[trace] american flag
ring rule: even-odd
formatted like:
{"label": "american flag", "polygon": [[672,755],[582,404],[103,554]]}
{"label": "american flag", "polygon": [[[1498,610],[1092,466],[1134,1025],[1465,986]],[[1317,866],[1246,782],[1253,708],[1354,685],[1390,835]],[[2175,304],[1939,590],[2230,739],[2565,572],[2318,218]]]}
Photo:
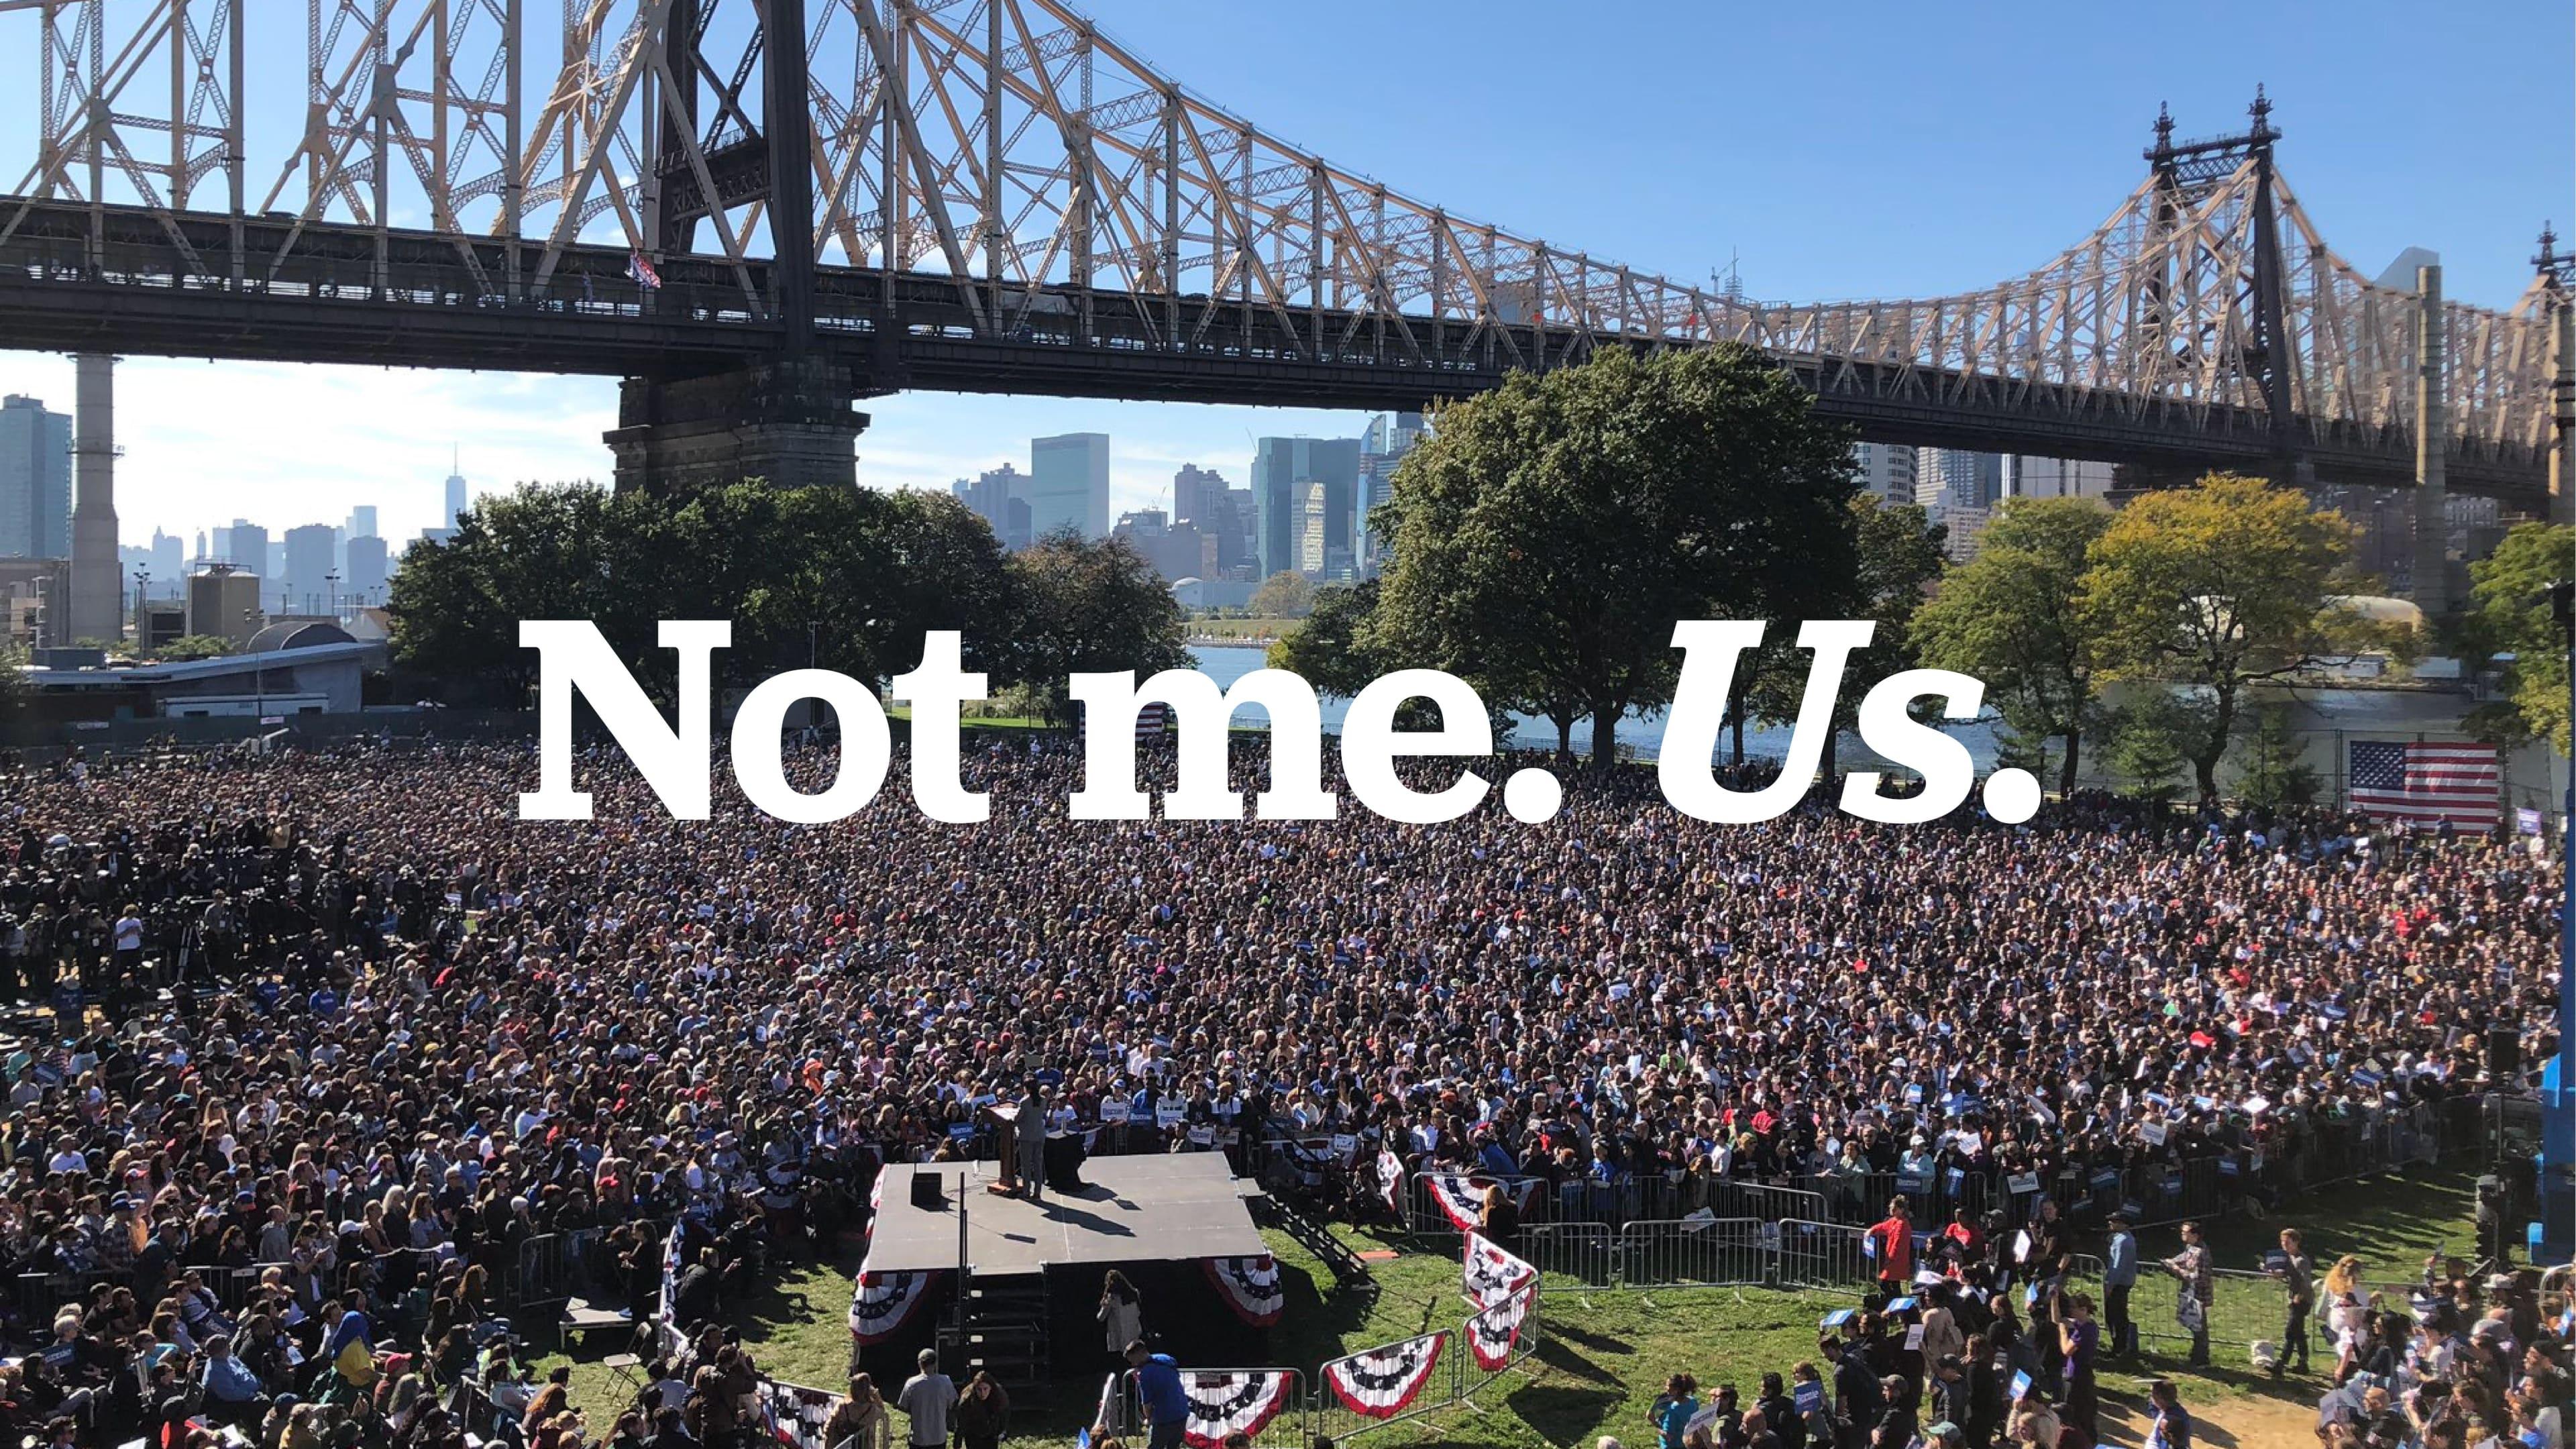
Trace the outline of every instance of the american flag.
{"label": "american flag", "polygon": [[630,254],[629,276],[648,289],[659,289],[663,282],[651,261],[639,250]]}
{"label": "american flag", "polygon": [[2350,801],[2355,810],[2403,824],[2429,826],[2446,821],[2457,828],[2483,831],[2494,828],[2499,819],[2501,774],[2499,750],[2494,745],[2474,742],[2409,743],[2381,741],[2355,741],[2350,743]]}

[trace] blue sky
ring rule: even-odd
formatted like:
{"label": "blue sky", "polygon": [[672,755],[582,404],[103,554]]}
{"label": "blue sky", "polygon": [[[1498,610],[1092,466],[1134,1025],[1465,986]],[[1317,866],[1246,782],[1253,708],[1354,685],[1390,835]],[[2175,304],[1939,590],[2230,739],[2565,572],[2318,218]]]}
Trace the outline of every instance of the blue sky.
{"label": "blue sky", "polygon": [[[1772,299],[1942,294],[2028,271],[2087,234],[2137,181],[2157,104],[2168,101],[2185,136],[2236,129],[2258,80],[2275,100],[2283,173],[2336,250],[2370,274],[2409,244],[2439,251],[2453,296],[2503,306],[2522,291],[2540,222],[2576,232],[2576,17],[2562,0],[2466,5],[2103,4],[1799,5],[1536,0],[1093,0],[1101,27],[1192,89],[1290,140],[1428,201],[1643,269],[1697,280],[1737,259],[1748,292]],[[452,444],[478,492],[522,479],[606,478],[615,386],[607,380],[134,360],[120,369],[120,515],[128,539],[248,517],[272,527],[340,519],[351,502],[376,502],[397,537],[433,522]],[[927,487],[1008,459],[1026,468],[1029,436],[1082,429],[1111,433],[1116,508],[1149,504],[1181,461],[1213,465],[1242,482],[1254,434],[1354,434],[1362,415],[918,393],[875,400],[860,448],[864,482]],[[303,9],[289,0],[249,0],[254,70],[276,63],[252,113],[254,153],[281,157],[260,130],[296,125]],[[11,186],[32,149],[26,15],[0,18],[0,186]],[[0,388],[69,403],[70,364],[61,357],[0,351]],[[549,5],[529,6],[532,49],[544,47]],[[275,175],[272,158],[253,167],[254,191]]]}

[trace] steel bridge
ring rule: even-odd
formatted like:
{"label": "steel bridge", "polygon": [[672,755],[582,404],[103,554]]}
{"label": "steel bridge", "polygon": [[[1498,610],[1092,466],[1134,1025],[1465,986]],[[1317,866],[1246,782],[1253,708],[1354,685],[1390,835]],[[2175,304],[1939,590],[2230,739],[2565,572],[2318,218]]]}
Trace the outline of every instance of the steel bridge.
{"label": "steel bridge", "polygon": [[[2541,511],[2570,414],[2569,265],[2545,242],[2531,289],[2507,312],[2443,301],[2435,268],[2409,288],[2379,287],[2332,252],[2274,164],[2279,133],[2260,94],[2236,134],[2186,142],[2159,116],[2140,182],[2090,235],[2037,269],[1978,292],[1926,299],[1777,304],[1664,278],[1448,213],[1292,145],[1163,77],[1061,0],[563,0],[552,59],[538,55],[521,0],[309,0],[300,77],[252,31],[248,0],[0,0],[0,53],[38,55],[36,155],[0,159],[0,305],[0,345],[36,349],[585,373],[626,378],[614,449],[620,486],[673,487],[749,472],[816,482],[852,477],[853,400],[911,388],[1357,408],[1413,408],[1598,352],[1743,343],[1778,361],[1867,439],[2139,463],[2167,477],[2219,465],[2307,481],[2452,486]],[[307,119],[291,149],[249,155],[242,111],[251,86],[300,85]]]}

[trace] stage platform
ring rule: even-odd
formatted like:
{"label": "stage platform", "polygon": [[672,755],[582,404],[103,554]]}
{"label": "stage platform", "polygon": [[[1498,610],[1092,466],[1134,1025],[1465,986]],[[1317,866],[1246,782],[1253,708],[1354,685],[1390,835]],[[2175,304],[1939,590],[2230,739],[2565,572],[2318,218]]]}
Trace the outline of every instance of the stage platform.
{"label": "stage platform", "polygon": [[[955,1269],[959,1261],[958,1210],[962,1201],[967,1217],[967,1258],[976,1278],[1030,1275],[1058,1265],[1107,1265],[1261,1255],[1268,1251],[1251,1216],[1249,1198],[1260,1195],[1254,1183],[1234,1179],[1222,1153],[1200,1153],[1092,1157],[1080,1167],[1086,1188],[1070,1197],[1049,1190],[1038,1203],[986,1191],[998,1172],[996,1162],[886,1166],[879,1209],[867,1256],[867,1268],[878,1273]],[[937,1175],[946,1207],[934,1211],[912,1205],[913,1178]]]}

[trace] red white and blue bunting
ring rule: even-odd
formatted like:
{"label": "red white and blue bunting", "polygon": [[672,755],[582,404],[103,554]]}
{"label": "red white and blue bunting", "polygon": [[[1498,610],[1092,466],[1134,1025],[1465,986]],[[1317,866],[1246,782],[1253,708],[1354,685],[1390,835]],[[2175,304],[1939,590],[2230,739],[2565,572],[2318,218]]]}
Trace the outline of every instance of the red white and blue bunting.
{"label": "red white and blue bunting", "polygon": [[1403,1195],[1402,1191],[1405,1173],[1401,1159],[1394,1151],[1382,1148],[1377,1159],[1381,1193],[1391,1213],[1400,1218],[1404,1216]]}
{"label": "red white and blue bunting", "polygon": [[1466,1234],[1462,1262],[1462,1292],[1480,1310],[1490,1307],[1537,1279],[1537,1271],[1534,1266],[1472,1230]]}
{"label": "red white and blue bunting", "polygon": [[1527,1315],[1536,1301],[1536,1284],[1530,1284],[1505,1295],[1498,1301],[1471,1316],[1463,1328],[1474,1362],[1484,1372],[1496,1372],[1509,1364]]}
{"label": "red white and blue bunting", "polygon": [[1181,1379],[1190,1408],[1183,1438],[1194,1449],[1220,1449],[1226,1436],[1238,1433],[1254,1438],[1288,1406],[1297,1375],[1287,1370],[1231,1372],[1182,1372]]}
{"label": "red white and blue bunting", "polygon": [[1511,1183],[1498,1183],[1491,1179],[1451,1173],[1425,1173],[1423,1179],[1435,1204],[1454,1229],[1465,1231],[1475,1228],[1481,1220],[1484,1192],[1490,1188],[1508,1192],[1517,1207],[1526,1213],[1535,1201],[1541,1182],[1534,1178]]}
{"label": "red white and blue bunting", "polygon": [[1284,1310],[1285,1294],[1281,1276],[1273,1258],[1267,1254],[1254,1257],[1220,1257],[1200,1260],[1202,1268],[1228,1306],[1248,1325],[1265,1328],[1278,1323]]}
{"label": "red white and blue bunting", "polygon": [[762,1432],[779,1444],[795,1449],[828,1449],[821,1436],[835,1404],[834,1396],[821,1390],[762,1379],[757,1389]]}
{"label": "red white and blue bunting", "polygon": [[883,1340],[898,1332],[929,1296],[929,1290],[939,1274],[935,1271],[875,1273],[862,1267],[847,1318],[853,1340],[862,1345]]}
{"label": "red white and blue bunting", "polygon": [[1353,1413],[1372,1419],[1390,1419],[1399,1414],[1418,1397],[1436,1367],[1448,1334],[1443,1330],[1328,1363],[1322,1374],[1337,1399]]}

